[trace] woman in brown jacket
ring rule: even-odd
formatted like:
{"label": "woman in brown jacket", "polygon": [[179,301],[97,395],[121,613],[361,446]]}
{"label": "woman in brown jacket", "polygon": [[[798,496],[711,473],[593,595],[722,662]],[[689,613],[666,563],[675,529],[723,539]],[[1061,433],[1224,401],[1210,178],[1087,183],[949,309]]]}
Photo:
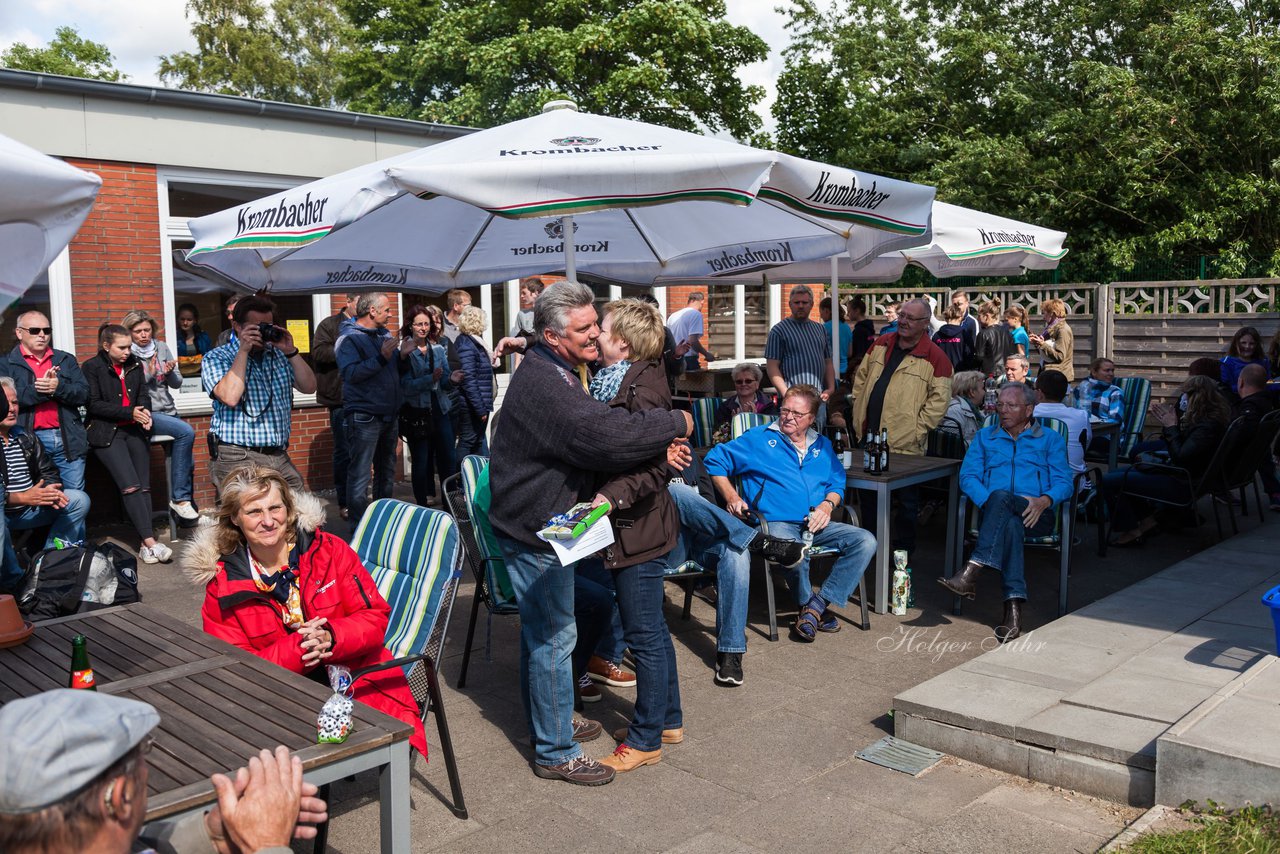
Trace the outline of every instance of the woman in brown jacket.
{"label": "woman in brown jacket", "polygon": [[1038,348],[1041,354],[1040,371],[1055,370],[1064,374],[1069,382],[1074,380],[1073,358],[1074,354],[1073,333],[1065,319],[1067,312],[1065,304],[1061,299],[1053,298],[1040,303],[1045,327],[1041,335],[1032,334],[1028,336],[1031,344]]}
{"label": "woman in brown jacket", "polygon": [[[609,501],[616,542],[604,550],[604,562],[613,574],[625,640],[635,660],[637,694],[631,726],[614,734],[620,743],[614,754],[601,761],[621,773],[660,761],[662,743],[676,743],[683,739],[683,723],[674,648],[663,612],[664,584],[668,553],[675,547],[680,525],[678,512],[666,488],[671,476],[665,456],[609,480],[597,489],[596,504]],[[597,399],[632,412],[655,408],[670,409],[671,401],[664,368],[660,362],[664,340],[664,321],[655,307],[638,300],[617,300],[604,306],[598,344],[604,366],[591,381],[590,392]]]}

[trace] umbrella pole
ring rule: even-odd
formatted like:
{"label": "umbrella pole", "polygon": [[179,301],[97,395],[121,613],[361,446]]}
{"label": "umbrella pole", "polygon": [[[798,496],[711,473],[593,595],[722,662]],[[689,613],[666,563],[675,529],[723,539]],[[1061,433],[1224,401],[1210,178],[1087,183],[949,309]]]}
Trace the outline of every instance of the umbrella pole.
{"label": "umbrella pole", "polygon": [[833,376],[835,377],[835,384],[838,388],[840,379],[839,368],[840,316],[838,266],[838,256],[834,255],[830,257],[831,271],[831,286],[830,291],[832,302],[832,347],[831,351],[832,355]]}
{"label": "umbrella pole", "polygon": [[566,278],[572,282],[577,282],[573,221],[573,216],[561,216],[561,224],[564,237]]}

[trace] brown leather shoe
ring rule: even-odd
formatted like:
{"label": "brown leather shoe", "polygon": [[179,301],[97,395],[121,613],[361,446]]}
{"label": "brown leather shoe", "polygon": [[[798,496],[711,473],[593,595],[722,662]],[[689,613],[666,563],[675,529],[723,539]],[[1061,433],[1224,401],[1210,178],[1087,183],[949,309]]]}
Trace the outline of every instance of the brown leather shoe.
{"label": "brown leather shoe", "polygon": [[661,758],[661,749],[653,751],[640,751],[624,743],[619,744],[612,754],[600,760],[600,764],[613,770],[617,773],[625,773],[643,766],[657,764]]}
{"label": "brown leather shoe", "polygon": [[593,681],[617,688],[635,688],[636,678],[634,674],[621,669],[617,664],[599,656],[592,656],[587,663],[587,675]]}
{"label": "brown leather shoe", "polygon": [[1021,606],[1025,600],[1016,598],[1005,600],[1004,607],[1004,616],[1001,624],[995,628],[995,635],[1002,644],[1018,637],[1021,633]]}
{"label": "brown leather shoe", "polygon": [[[661,744],[681,744],[684,738],[684,730],[682,726],[679,728],[662,730],[661,735]],[[628,727],[622,727],[613,731],[612,735],[617,742],[624,742],[628,734]]]}
{"label": "brown leather shoe", "polygon": [[546,779],[557,779],[578,785],[591,786],[603,785],[612,781],[616,773],[613,768],[584,755],[580,755],[558,765],[546,765],[534,764],[533,769],[536,776]]}
{"label": "brown leather shoe", "polygon": [[977,578],[984,565],[973,561],[968,561],[960,573],[950,578],[938,578],[939,583],[957,595],[973,600],[976,594]]}

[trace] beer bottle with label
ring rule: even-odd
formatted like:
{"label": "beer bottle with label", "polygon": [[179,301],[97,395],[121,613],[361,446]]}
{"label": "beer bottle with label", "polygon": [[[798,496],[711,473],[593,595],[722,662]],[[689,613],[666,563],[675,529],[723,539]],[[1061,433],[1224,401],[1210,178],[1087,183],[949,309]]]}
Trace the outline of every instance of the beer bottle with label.
{"label": "beer bottle with label", "polygon": [[96,681],[87,650],[87,638],[83,635],[76,635],[72,642],[72,655],[70,671],[69,687],[73,689],[96,690]]}
{"label": "beer bottle with label", "polygon": [[862,444],[864,452],[863,469],[866,474],[872,472],[872,461],[873,457],[872,453],[873,435],[869,430],[865,436]]}
{"label": "beer bottle with label", "polygon": [[879,444],[880,460],[879,471],[884,472],[888,471],[889,465],[889,441],[887,433],[887,428],[882,428],[879,439]]}

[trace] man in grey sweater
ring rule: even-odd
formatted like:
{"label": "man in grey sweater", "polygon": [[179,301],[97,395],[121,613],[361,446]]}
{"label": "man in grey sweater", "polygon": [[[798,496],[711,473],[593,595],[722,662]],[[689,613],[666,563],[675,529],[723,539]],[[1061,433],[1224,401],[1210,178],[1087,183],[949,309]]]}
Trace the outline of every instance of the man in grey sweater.
{"label": "man in grey sweater", "polygon": [[549,287],[537,299],[534,310],[535,341],[511,380],[496,427],[490,468],[492,496],[490,516],[515,592],[521,618],[521,693],[536,754],[534,770],[538,776],[583,785],[601,785],[611,781],[615,772],[585,755],[573,737],[574,678],[571,658],[578,636],[574,616],[574,565],[562,566],[549,546],[536,536],[551,517],[578,502],[591,499],[600,472],[621,472],[661,455],[674,441],[691,435],[693,422],[688,412],[651,410],[634,413],[596,401],[585,391],[585,365],[597,358],[598,321],[591,289],[566,281]]}

